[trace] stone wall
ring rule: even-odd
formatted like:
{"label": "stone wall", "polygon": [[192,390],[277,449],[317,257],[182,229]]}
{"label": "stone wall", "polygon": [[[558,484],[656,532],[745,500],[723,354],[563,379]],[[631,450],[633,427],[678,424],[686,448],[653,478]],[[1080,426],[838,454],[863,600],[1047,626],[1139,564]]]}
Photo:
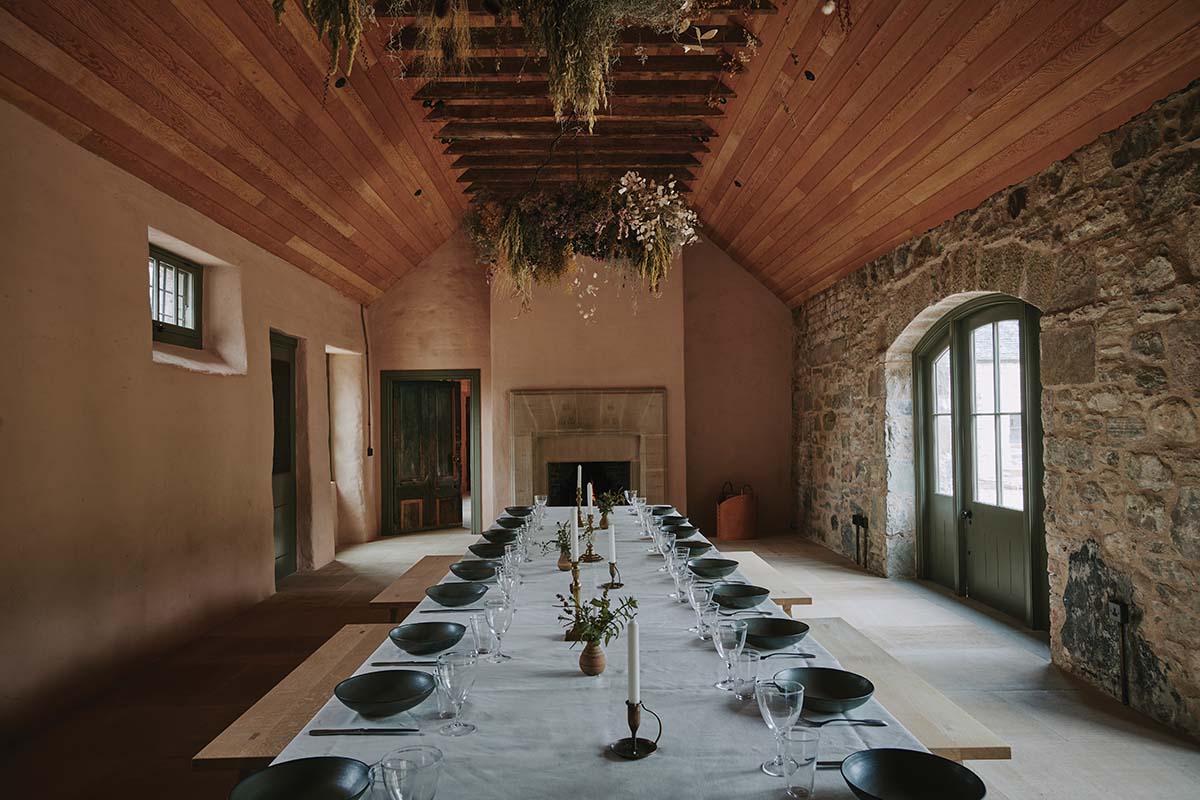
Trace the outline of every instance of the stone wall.
{"label": "stone wall", "polygon": [[1110,596],[1129,602],[1132,614],[1128,637],[1132,705],[1172,725],[1200,734],[1200,591],[1200,286],[1200,84],[1194,84],[1067,158],[863,267],[796,309],[794,436],[796,523],[804,533],[849,556],[855,550],[851,514],[868,515],[871,571],[891,575],[911,575],[916,567],[912,453],[911,352],[917,340],[945,311],[979,292],[999,292],[1021,298],[1042,310],[1041,337],[1047,547],[1053,660],[1114,695],[1119,692],[1119,632],[1105,614]]}

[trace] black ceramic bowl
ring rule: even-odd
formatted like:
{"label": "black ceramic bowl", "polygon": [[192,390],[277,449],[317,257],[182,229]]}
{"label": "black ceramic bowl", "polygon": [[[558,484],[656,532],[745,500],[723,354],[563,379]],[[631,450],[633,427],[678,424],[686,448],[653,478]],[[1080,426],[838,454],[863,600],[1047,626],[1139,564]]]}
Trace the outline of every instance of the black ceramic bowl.
{"label": "black ceramic bowl", "polygon": [[693,525],[689,524],[676,525],[664,527],[664,531],[675,535],[677,541],[686,540],[698,533],[699,529]]}
{"label": "black ceramic bowl", "polygon": [[688,561],[688,567],[696,576],[713,579],[726,577],[736,570],[739,562],[733,560],[716,558],[693,558]]}
{"label": "black ceramic bowl", "polygon": [[675,546],[687,548],[689,557],[694,557],[711,549],[713,545],[709,542],[701,540],[683,540],[685,541],[675,540]]}
{"label": "black ceramic bowl", "polygon": [[687,518],[677,513],[670,513],[660,516],[658,519],[660,526],[665,529],[670,526],[682,525],[688,522]]}
{"label": "black ceramic bowl", "polygon": [[776,617],[746,619],[747,625],[746,643],[754,647],[769,650],[777,650],[789,647],[797,643],[805,637],[809,630],[809,625],[796,620]]}
{"label": "black ceramic bowl", "polygon": [[482,532],[482,536],[489,542],[502,545],[514,542],[519,537],[516,531],[511,530],[500,527],[501,528],[492,528]]}
{"label": "black ceramic bowl", "polygon": [[756,606],[768,597],[770,591],[766,588],[745,584],[725,583],[714,586],[713,600],[723,607],[734,609],[747,609]]}
{"label": "black ceramic bowl", "polygon": [[499,559],[504,555],[505,545],[497,543],[486,542],[469,545],[468,549],[477,556],[483,559]]}
{"label": "black ceramic bowl", "polygon": [[426,595],[440,605],[448,607],[458,607],[467,605],[479,599],[488,591],[489,587],[481,583],[473,582],[456,582],[435,585],[425,589]]}
{"label": "black ceramic bowl", "polygon": [[349,678],[336,685],[334,693],[338,700],[364,717],[374,718],[390,716],[417,706],[432,694],[436,685],[432,674],[416,670],[395,669],[366,673]]}
{"label": "black ceramic bowl", "polygon": [[[960,764],[930,753],[912,750],[880,748],[855,752],[843,760],[841,774],[854,795],[861,800],[922,800],[927,797],[941,800],[980,800],[985,797],[986,788],[981,779],[970,770]],[[808,699],[806,690],[805,705]]]}
{"label": "black ceramic bowl", "polygon": [[521,527],[526,522],[523,518],[507,516],[505,517],[501,517],[496,520],[496,525],[502,528],[513,530]]}
{"label": "black ceramic bowl", "polygon": [[402,624],[389,631],[389,637],[398,648],[412,655],[429,655],[449,649],[461,640],[466,630],[464,625],[448,622],[423,622]]}
{"label": "black ceramic bowl", "polygon": [[505,508],[505,512],[512,517],[526,517],[533,513],[533,506],[511,506]]}
{"label": "black ceramic bowl", "polygon": [[675,514],[676,512],[673,506],[667,505],[651,505],[651,511],[653,516],[660,517],[669,514]]}
{"label": "black ceramic bowl", "polygon": [[321,798],[329,800],[355,800],[363,796],[370,786],[369,766],[361,761],[343,757],[324,756],[292,760],[275,764],[251,775],[238,783],[229,796],[229,800],[295,800],[299,798]]}
{"label": "black ceramic bowl", "polygon": [[455,576],[467,581],[482,581],[491,579],[496,575],[497,563],[489,560],[481,560],[479,561],[461,561],[451,564],[449,569]]}
{"label": "black ceramic bowl", "polygon": [[825,713],[843,713],[862,705],[873,696],[874,686],[870,680],[858,674],[839,669],[818,667],[793,667],[777,673],[775,678],[801,683],[804,687],[804,709]]}

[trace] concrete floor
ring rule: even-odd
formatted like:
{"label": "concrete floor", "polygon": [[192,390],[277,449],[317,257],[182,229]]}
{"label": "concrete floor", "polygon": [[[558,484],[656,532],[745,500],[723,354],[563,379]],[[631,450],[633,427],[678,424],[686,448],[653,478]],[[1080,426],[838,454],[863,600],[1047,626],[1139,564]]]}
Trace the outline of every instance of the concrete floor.
{"label": "concrete floor", "polygon": [[[875,579],[821,548],[796,539],[779,537],[746,543],[809,590],[815,603],[798,616],[842,616],[1007,740],[1014,750],[1012,762],[970,762],[989,784],[1013,800],[1040,798],[1195,798],[1200,786],[1200,748],[1051,667],[1043,637],[920,582]],[[425,553],[461,553],[473,539],[466,531],[422,533],[372,542],[342,551],[336,562],[315,573],[284,578],[273,597],[174,652],[130,670],[128,677],[79,709],[4,750],[0,758],[0,783],[9,797],[98,798],[139,793],[147,797],[224,798],[237,779],[236,774],[192,770],[190,757],[345,623],[387,620],[366,606],[371,597]]]}

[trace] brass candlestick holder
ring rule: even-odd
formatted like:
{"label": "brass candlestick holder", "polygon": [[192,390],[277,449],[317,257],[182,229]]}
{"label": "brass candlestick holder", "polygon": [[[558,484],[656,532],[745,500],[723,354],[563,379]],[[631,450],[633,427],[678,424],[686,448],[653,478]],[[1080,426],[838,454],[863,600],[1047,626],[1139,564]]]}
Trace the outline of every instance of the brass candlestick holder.
{"label": "brass candlestick holder", "polygon": [[[656,751],[663,729],[661,718],[649,708],[645,708],[641,702],[636,704],[626,701],[627,711],[627,721],[632,735],[610,744],[610,749],[617,755],[625,759],[636,760],[644,758]],[[637,737],[637,732],[641,722],[641,712],[643,708],[654,717],[658,724],[659,729],[658,734],[653,741]]]}
{"label": "brass candlestick holder", "polygon": [[[579,563],[578,559],[571,561],[571,571],[572,581],[570,588],[576,610],[577,616],[580,605],[580,593],[581,587],[580,582]],[[564,641],[580,641],[580,636],[578,620],[565,634]]]}
{"label": "brass candlestick holder", "polygon": [[585,523],[582,511],[582,492],[581,488],[577,486],[576,495],[576,502],[577,522],[582,527]]}
{"label": "brass candlestick holder", "polygon": [[609,589],[617,589],[623,587],[619,570],[615,562],[609,562],[608,566],[610,575],[610,581],[602,585],[602,588]]}
{"label": "brass candlestick holder", "polygon": [[592,515],[588,515],[586,523],[586,529],[587,545],[585,553],[581,556],[581,561],[587,563],[592,563],[602,561],[603,557],[594,551],[594,532]]}

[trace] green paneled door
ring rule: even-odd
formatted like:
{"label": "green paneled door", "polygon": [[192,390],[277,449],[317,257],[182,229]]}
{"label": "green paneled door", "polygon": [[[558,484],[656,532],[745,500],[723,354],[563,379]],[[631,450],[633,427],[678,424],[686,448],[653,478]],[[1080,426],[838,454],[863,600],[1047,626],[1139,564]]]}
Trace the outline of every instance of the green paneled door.
{"label": "green paneled door", "polygon": [[292,573],[296,570],[296,467],[295,422],[296,412],[295,379],[297,340],[272,331],[271,336],[271,370],[274,438],[272,472],[272,494],[274,513],[273,529],[276,579]]}
{"label": "green paneled door", "polygon": [[915,366],[919,375],[917,401],[919,425],[920,539],[923,576],[1040,628],[1046,624],[1044,537],[1042,521],[1040,399],[1037,347],[1038,314],[1034,308],[1010,298],[992,297],[972,302],[943,322],[919,347]]}

